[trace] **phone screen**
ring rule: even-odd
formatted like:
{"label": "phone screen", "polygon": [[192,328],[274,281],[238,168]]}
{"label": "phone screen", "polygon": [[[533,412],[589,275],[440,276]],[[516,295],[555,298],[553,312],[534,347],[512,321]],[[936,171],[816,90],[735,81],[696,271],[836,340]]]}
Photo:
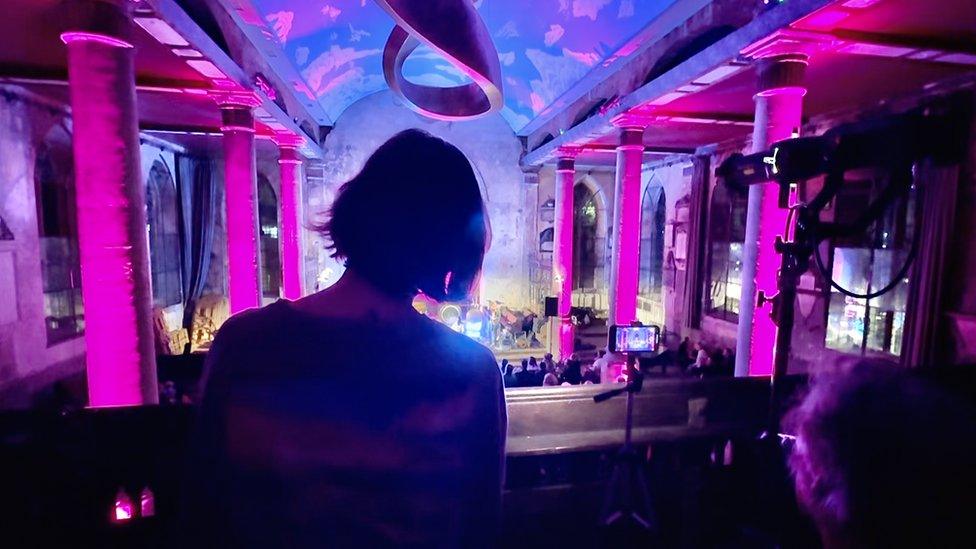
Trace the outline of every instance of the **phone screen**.
{"label": "phone screen", "polygon": [[611,338],[610,343],[610,352],[651,352],[657,350],[660,332],[659,326],[613,326],[610,331]]}

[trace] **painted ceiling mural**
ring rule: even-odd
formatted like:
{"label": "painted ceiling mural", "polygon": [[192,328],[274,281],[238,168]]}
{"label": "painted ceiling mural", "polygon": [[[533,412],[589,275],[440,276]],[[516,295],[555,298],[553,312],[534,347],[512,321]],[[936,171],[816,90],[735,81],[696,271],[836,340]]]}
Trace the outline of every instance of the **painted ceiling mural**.
{"label": "painted ceiling mural", "polygon": [[[597,65],[612,55],[674,0],[476,0],[475,4],[493,37],[502,67],[505,105],[501,112],[514,130],[518,131]],[[336,120],[345,108],[363,96],[387,88],[382,71],[382,50],[394,24],[388,15],[371,0],[251,0],[306,82],[307,89],[301,90],[317,99],[332,120]],[[421,47],[404,63],[403,74],[409,80],[419,84],[448,87],[468,82],[466,76],[432,50]]]}

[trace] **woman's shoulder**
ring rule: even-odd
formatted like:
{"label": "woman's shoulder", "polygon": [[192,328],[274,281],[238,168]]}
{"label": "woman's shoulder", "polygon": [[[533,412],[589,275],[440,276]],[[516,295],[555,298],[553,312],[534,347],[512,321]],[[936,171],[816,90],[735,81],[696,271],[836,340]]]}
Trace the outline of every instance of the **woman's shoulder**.
{"label": "woman's shoulder", "polygon": [[476,364],[480,366],[491,365],[492,372],[500,374],[494,355],[489,349],[477,341],[463,334],[456,332],[444,324],[420,315],[418,320],[426,331],[428,331],[435,348],[447,356],[444,358],[452,358],[470,364]]}
{"label": "woman's shoulder", "polygon": [[286,300],[280,300],[260,308],[248,309],[233,315],[225,321],[216,334],[215,344],[221,341],[248,340],[261,340],[266,338],[270,329],[281,325],[282,321],[287,318],[290,308]]}

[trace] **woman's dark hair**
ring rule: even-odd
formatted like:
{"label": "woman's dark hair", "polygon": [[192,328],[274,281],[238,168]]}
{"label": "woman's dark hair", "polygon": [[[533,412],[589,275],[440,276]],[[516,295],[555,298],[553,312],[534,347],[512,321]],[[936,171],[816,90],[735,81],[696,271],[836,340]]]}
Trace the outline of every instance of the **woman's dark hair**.
{"label": "woman's dark hair", "polygon": [[387,293],[395,295],[414,295],[419,291],[438,301],[463,299],[469,292],[480,271],[487,244],[487,230],[483,204],[477,179],[470,163],[456,147],[423,131],[412,129],[398,133],[375,151],[358,174],[342,186],[326,221],[318,230],[329,242],[333,257],[344,259],[346,265]]}

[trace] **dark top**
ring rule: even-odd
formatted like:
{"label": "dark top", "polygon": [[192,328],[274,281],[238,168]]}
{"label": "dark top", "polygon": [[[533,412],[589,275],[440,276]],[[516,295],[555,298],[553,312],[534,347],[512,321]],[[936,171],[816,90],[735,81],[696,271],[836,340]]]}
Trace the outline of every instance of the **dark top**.
{"label": "dark top", "polygon": [[207,360],[207,377],[198,430],[191,452],[180,545],[215,547],[265,546],[288,547],[468,547],[493,545],[498,526],[507,418],[501,376],[491,352],[470,339],[420,315],[395,324],[316,317],[295,309],[289,301],[233,316],[218,333]]}

